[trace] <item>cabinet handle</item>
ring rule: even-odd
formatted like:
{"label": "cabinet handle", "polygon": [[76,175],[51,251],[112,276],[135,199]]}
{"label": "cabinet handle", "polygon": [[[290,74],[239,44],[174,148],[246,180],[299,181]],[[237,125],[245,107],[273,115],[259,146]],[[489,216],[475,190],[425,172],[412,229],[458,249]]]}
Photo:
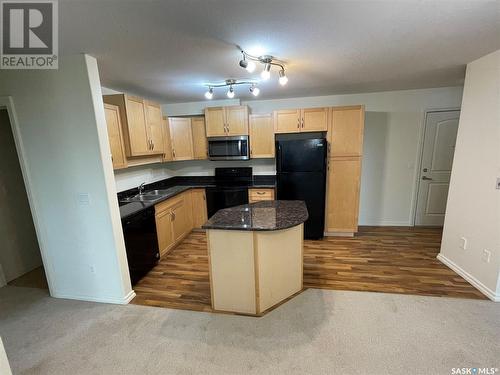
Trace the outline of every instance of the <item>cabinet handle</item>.
{"label": "cabinet handle", "polygon": [[299,117],[297,124],[297,128],[300,129],[300,119]]}
{"label": "cabinet handle", "polygon": [[257,190],[257,194],[260,195],[264,195],[265,193],[266,192],[258,191]]}
{"label": "cabinet handle", "polygon": [[304,128],[304,118],[302,118],[302,128]]}
{"label": "cabinet handle", "polygon": [[155,145],[153,141],[151,141],[152,145],[152,150],[154,150]]}
{"label": "cabinet handle", "polygon": [[175,149],[172,149],[172,154],[175,159],[176,156]]}

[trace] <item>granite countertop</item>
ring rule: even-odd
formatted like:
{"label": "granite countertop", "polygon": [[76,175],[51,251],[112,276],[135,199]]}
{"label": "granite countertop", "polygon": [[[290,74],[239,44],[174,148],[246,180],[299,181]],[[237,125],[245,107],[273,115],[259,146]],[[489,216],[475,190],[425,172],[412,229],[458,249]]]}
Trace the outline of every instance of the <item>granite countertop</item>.
{"label": "granite countertop", "polygon": [[[171,182],[176,184],[172,186],[166,186],[163,181],[146,186],[146,192],[153,189],[162,189],[166,193],[164,194],[156,200],[152,201],[120,203],[120,213],[121,219],[125,219],[148,208],[152,207],[161,202],[171,198],[185,191],[196,188],[205,188],[215,186],[214,182],[208,179],[201,179],[197,180],[195,179],[176,181]],[[253,181],[247,188],[274,188],[276,183],[271,183],[264,181]],[[128,192],[119,193],[119,202],[124,196],[137,194],[136,189],[132,189]]]}
{"label": "granite countertop", "polygon": [[233,207],[220,210],[214,215],[210,219],[202,228],[207,229],[235,230],[256,231],[272,231],[285,229],[293,227],[305,222],[308,218],[308,212],[304,201],[262,201],[260,202]]}

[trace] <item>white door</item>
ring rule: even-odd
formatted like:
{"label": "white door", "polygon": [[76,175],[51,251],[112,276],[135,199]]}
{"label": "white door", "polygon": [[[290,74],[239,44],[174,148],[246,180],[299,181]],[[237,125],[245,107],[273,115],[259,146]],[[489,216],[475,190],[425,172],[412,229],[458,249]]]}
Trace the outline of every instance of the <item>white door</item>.
{"label": "white door", "polygon": [[418,191],[415,225],[443,226],[444,220],[448,191],[457,134],[460,111],[456,110],[454,111],[432,112],[427,113],[425,128],[424,142],[421,162],[420,177]]}

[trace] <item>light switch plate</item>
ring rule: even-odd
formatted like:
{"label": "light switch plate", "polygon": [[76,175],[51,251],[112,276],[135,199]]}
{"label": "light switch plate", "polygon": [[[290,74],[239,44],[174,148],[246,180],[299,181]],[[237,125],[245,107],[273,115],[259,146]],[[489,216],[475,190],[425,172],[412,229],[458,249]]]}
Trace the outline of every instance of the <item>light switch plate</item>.
{"label": "light switch plate", "polygon": [[89,206],[91,201],[89,193],[78,193],[78,202],[80,206]]}

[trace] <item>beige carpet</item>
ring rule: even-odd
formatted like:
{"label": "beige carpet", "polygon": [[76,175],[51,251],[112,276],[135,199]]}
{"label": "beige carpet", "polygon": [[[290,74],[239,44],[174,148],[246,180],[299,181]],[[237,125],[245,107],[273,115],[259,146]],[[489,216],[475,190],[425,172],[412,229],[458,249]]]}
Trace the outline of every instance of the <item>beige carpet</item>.
{"label": "beige carpet", "polygon": [[131,305],[121,306],[52,299],[41,290],[8,286],[0,289],[0,330],[14,374],[107,374],[388,374],[451,374],[454,367],[500,367],[500,304],[486,301],[359,292],[308,290],[262,318],[256,318],[166,309]]}

